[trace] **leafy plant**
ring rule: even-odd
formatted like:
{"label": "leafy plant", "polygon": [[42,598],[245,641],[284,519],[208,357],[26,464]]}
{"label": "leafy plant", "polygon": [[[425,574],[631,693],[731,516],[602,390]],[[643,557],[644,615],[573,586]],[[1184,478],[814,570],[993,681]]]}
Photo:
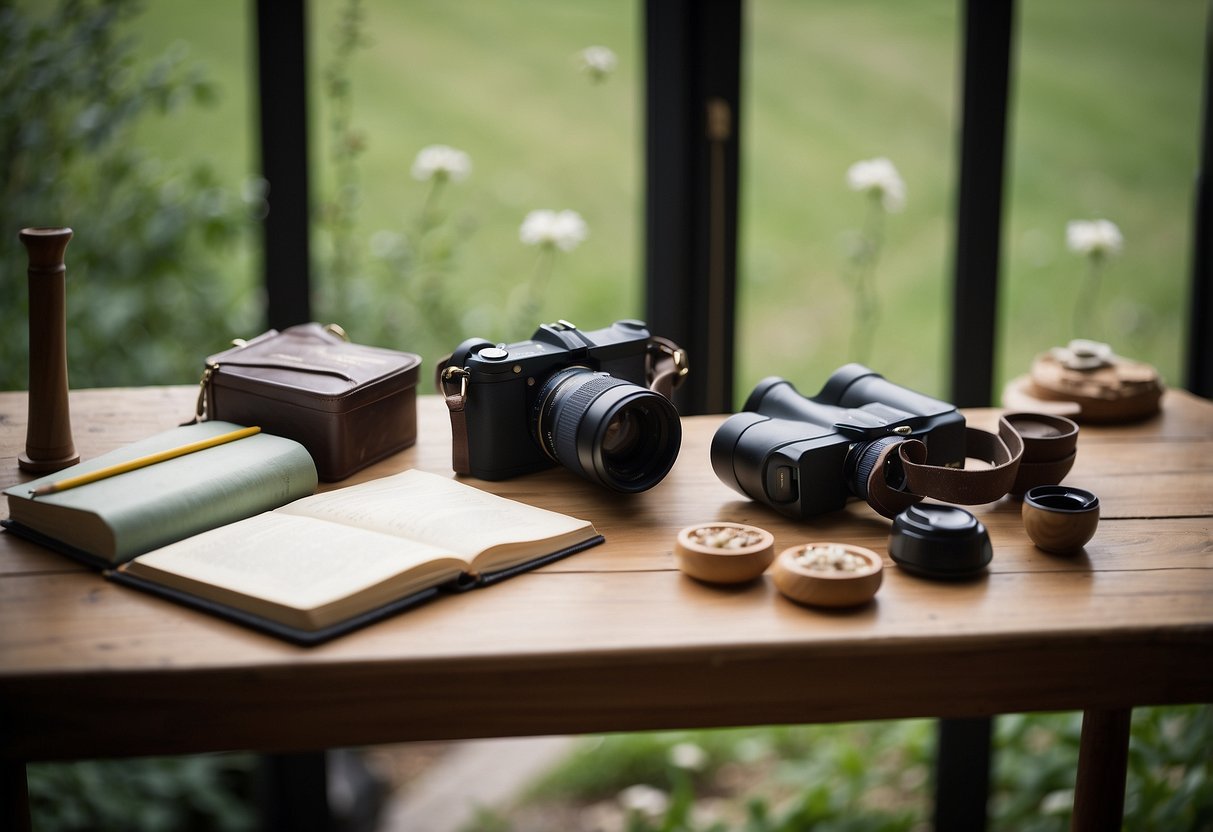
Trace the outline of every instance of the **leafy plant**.
{"label": "leafy plant", "polygon": [[38,764],[27,766],[32,826],[45,832],[109,832],[129,832],[133,830],[213,830],[217,832],[242,832],[256,828],[257,819],[251,795],[255,760],[251,755],[208,755],[178,758],[153,758],[117,761],[92,761],[69,764]]}
{"label": "leafy plant", "polygon": [[[557,812],[564,826],[550,827],[534,822],[555,807],[583,807],[586,812],[614,804],[619,823],[630,832],[785,832],[832,830],[892,832],[922,828],[931,821],[930,782],[934,751],[932,722],[925,719],[851,724],[613,735],[592,741],[534,787],[522,805],[522,825],[512,823],[513,814],[482,811],[483,828],[497,830],[567,828],[576,810]],[[1124,827],[1136,830],[1213,830],[1213,706],[1136,708],[1132,725]],[[994,772],[991,786],[990,829],[1059,832],[1069,827],[1081,729],[1081,713],[1001,715],[996,722]],[[709,764],[693,771],[672,764],[671,749],[689,743],[702,747]]]}
{"label": "leafy plant", "polygon": [[0,315],[0,345],[12,359],[0,365],[0,388],[21,390],[27,386],[25,355],[28,307],[24,273],[27,259],[16,232],[26,226],[70,226],[76,232],[66,254],[70,381],[75,387],[192,381],[204,356],[237,332],[248,331],[256,312],[246,286],[240,286],[227,265],[249,225],[247,211],[206,164],[172,164],[142,151],[131,138],[138,121],[149,115],[165,116],[188,104],[207,104],[216,93],[199,68],[187,64],[185,46],[172,47],[147,67],[135,64],[131,41],[122,34],[138,8],[129,0],[65,0],[49,11],[38,11],[30,4],[4,4],[0,10],[0,164],[0,254],[6,302]]}

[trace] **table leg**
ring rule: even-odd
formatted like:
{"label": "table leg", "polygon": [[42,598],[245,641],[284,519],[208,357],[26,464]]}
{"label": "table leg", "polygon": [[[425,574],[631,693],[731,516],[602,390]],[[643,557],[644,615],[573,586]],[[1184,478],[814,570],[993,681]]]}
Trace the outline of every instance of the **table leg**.
{"label": "table leg", "polygon": [[1071,828],[1072,832],[1086,832],[1090,830],[1119,830],[1122,824],[1128,755],[1131,715],[1131,708],[1111,710],[1088,710],[1084,713]]}
{"label": "table leg", "polygon": [[972,832],[985,829],[987,824],[987,806],[990,780],[993,722],[991,717],[963,719],[943,719],[939,720],[936,751],[934,825],[936,832]]}
{"label": "table leg", "polygon": [[2,760],[0,764],[0,829],[10,829],[16,832],[28,832],[31,828],[26,771],[24,761]]}
{"label": "table leg", "polygon": [[265,754],[260,759],[259,801],[262,814],[262,828],[268,832],[327,832],[332,828],[327,789],[327,768],[325,751],[286,754]]}

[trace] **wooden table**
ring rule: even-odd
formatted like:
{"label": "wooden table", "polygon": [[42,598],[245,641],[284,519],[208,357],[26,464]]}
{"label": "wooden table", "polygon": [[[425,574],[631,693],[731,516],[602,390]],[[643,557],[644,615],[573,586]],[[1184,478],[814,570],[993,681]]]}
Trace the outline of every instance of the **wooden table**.
{"label": "wooden table", "polygon": [[[1008,499],[973,510],[989,529],[995,554],[987,576],[967,583],[938,583],[911,577],[886,560],[885,582],[874,603],[854,611],[828,612],[798,606],[778,594],[768,578],[725,590],[698,583],[678,573],[671,549],[678,528],[708,519],[764,525],[775,534],[777,549],[813,539],[847,541],[885,552],[889,524],[863,504],[799,525],[730,491],[711,472],[707,447],[721,416],[688,417],[680,460],[663,483],[643,495],[615,496],[560,469],[483,486],[502,495],[591,519],[608,540],[601,546],[484,591],[448,597],[317,648],[300,648],[111,583],[12,534],[0,534],[0,756],[10,797],[23,787],[24,761],[248,749],[278,752],[418,740],[935,716],[959,718],[1038,710],[1086,710],[1075,827],[1116,829],[1123,794],[1129,711],[1132,706],[1213,701],[1213,403],[1171,390],[1161,416],[1139,426],[1082,429],[1076,465],[1066,481],[1098,493],[1104,515],[1095,539],[1076,557],[1051,556],[1035,548],[1023,533],[1018,504]],[[73,391],[71,401],[75,441],[83,459],[176,424],[191,413],[196,387]],[[449,475],[450,429],[440,400],[421,397],[419,443],[342,484],[416,467]],[[26,394],[0,392],[0,486],[24,479],[15,462],[25,438]],[[992,427],[997,411],[969,411],[969,424]]]}

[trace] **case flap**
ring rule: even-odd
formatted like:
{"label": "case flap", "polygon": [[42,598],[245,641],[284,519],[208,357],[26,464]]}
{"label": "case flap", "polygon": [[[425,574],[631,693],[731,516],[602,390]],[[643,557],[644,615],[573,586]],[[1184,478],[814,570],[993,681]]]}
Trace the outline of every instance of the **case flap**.
{"label": "case flap", "polygon": [[346,410],[414,386],[421,359],[415,354],[350,343],[331,333],[318,324],[308,323],[277,332],[270,331],[242,345],[208,357],[208,367],[219,367],[210,376],[210,385],[252,392],[301,406],[324,410]]}

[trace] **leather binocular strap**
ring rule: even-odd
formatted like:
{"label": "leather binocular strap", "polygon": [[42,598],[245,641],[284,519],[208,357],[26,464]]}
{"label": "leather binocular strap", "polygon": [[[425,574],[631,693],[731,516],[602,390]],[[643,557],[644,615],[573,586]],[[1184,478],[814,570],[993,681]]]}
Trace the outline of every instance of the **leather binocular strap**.
{"label": "leather binocular strap", "polygon": [[[891,444],[883,450],[868,480],[868,502],[881,514],[891,517],[927,496],[946,502],[965,505],[976,505],[996,501],[1014,489],[1024,448],[1022,437],[1008,420],[1000,417],[998,434],[970,427],[965,429],[965,457],[987,461],[991,467],[984,469],[953,468],[926,464],[926,446],[922,441],[911,439]],[[888,484],[890,468],[899,467],[904,475],[905,486],[898,490]]]}

